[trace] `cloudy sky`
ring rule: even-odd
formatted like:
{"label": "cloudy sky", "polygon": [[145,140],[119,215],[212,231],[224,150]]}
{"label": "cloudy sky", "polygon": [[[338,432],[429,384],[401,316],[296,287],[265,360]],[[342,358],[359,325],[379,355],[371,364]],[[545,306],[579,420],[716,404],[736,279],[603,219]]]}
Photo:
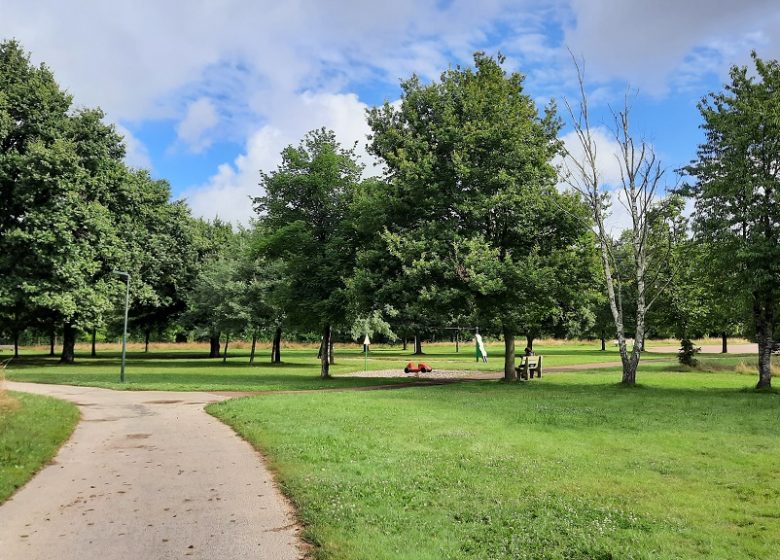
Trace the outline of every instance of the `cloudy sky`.
{"label": "cloudy sky", "polygon": [[[468,64],[475,50],[506,54],[508,67],[527,75],[526,90],[540,104],[574,94],[574,77],[567,47],[585,60],[589,89],[599,122],[608,123],[608,107],[620,105],[628,87],[639,92],[632,99],[635,130],[653,144],[671,170],[690,161],[701,137],[696,102],[707,92],[721,87],[730,65],[747,63],[752,48],[763,57],[780,58],[780,5],[774,0],[557,0],[397,0],[390,2],[343,0],[290,0],[286,2],[259,0],[113,0],[0,0],[0,38],[18,38],[36,62],[46,62],[80,106],[101,106],[126,137],[129,164],[150,168],[155,177],[169,179],[176,197],[186,197],[197,215],[245,222],[253,215],[247,196],[259,194],[259,171],[276,167],[282,147],[297,142],[307,130],[324,126],[334,129],[345,146],[357,141],[364,154],[366,107],[399,97],[399,80],[416,73],[431,80],[450,65]],[[604,161],[606,178],[611,176],[611,161]]]}

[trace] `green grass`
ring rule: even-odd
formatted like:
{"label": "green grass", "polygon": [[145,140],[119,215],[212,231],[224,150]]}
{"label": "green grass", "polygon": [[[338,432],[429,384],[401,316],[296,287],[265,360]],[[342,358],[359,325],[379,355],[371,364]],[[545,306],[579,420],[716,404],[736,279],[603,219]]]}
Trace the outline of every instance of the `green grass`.
{"label": "green grass", "polygon": [[0,504],[4,501],[23,485],[44,465],[54,457],[60,447],[70,436],[79,418],[78,408],[72,404],[51,398],[23,393],[2,393],[0,397]]}
{"label": "green grass", "polygon": [[[364,370],[365,365],[360,347],[338,347],[332,372],[336,379],[323,381],[319,377],[319,362],[316,357],[316,348],[283,349],[283,364],[273,365],[269,363],[270,351],[265,349],[258,352],[254,366],[248,365],[248,352],[244,350],[231,351],[227,363],[223,364],[221,359],[208,359],[206,351],[190,348],[180,351],[128,352],[125,384],[119,382],[120,353],[101,351],[95,359],[78,353],[75,364],[59,364],[57,357],[49,357],[45,351],[25,350],[19,358],[11,362],[5,372],[9,380],[44,383],[82,385],[128,390],[215,391],[261,391],[341,388],[407,382],[407,378],[338,378],[340,374]],[[503,367],[503,346],[497,345],[489,346],[489,363],[476,362],[471,345],[461,345],[461,353],[456,353],[453,345],[425,345],[425,356],[413,356],[410,351],[403,351],[398,347],[379,347],[371,352],[367,365],[368,370],[395,370],[401,373],[406,363],[423,361],[438,369],[501,371]],[[538,346],[535,350],[545,356],[545,367],[551,367],[593,363],[619,363],[619,357],[614,348],[602,353],[595,345],[558,344],[547,346]],[[652,355],[654,360],[666,355]]]}
{"label": "green grass", "polygon": [[232,400],[208,408],[267,455],[286,493],[294,500],[318,558],[351,560],[364,559],[438,560],[443,559],[574,559],[780,558],[780,478],[776,477],[780,453],[780,395],[753,393],[755,379],[730,373],[670,373],[668,364],[648,363],[639,372],[640,387],[629,389],[618,386],[619,370],[555,374],[530,383],[512,385],[484,382],[396,391],[273,395]]}

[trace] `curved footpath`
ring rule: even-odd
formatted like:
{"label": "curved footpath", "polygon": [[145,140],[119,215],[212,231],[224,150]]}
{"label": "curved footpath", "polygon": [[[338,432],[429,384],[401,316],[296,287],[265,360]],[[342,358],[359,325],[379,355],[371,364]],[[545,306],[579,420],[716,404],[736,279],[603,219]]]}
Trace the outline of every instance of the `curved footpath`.
{"label": "curved footpath", "polygon": [[7,382],[8,389],[52,396],[78,404],[83,419],[55,459],[0,508],[0,559],[5,560],[27,559],[89,560],[188,559],[262,559],[285,560],[302,558],[304,550],[291,509],[275,485],[261,457],[231,429],[203,411],[203,406],[229,397],[208,393],[191,393],[116,391],[96,388]]}

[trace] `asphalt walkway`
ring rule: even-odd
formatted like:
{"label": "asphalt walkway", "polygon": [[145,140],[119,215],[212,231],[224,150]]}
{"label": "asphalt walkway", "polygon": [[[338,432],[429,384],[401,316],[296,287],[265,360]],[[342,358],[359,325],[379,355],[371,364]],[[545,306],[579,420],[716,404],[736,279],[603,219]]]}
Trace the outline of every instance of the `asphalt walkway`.
{"label": "asphalt walkway", "polygon": [[225,425],[202,410],[206,404],[226,399],[226,395],[148,391],[113,391],[98,388],[6,382],[9,390],[48,395],[76,403],[83,416],[70,441],[63,446],[56,458],[0,508],[0,560],[72,560],[255,559],[284,560],[301,558],[304,551],[292,510],[274,484],[261,456]]}

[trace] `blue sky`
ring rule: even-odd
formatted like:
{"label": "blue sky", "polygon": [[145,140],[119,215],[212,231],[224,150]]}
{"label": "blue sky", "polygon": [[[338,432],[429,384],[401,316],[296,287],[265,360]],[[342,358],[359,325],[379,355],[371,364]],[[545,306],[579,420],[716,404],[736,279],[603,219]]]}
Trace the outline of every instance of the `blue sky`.
{"label": "blue sky", "polygon": [[[170,181],[175,197],[186,197],[197,215],[246,222],[252,215],[248,197],[259,195],[259,170],[273,170],[285,145],[296,142],[308,130],[323,126],[334,129],[344,145],[359,141],[359,152],[373,170],[365,149],[365,107],[399,98],[399,80],[415,73],[432,80],[449,65],[468,64],[475,49],[507,55],[507,68],[527,75],[526,91],[542,105],[549,99],[575,98],[575,77],[567,48],[585,59],[588,87],[598,124],[609,125],[609,106],[619,107],[630,87],[635,132],[653,144],[668,169],[674,169],[690,161],[701,138],[696,102],[707,92],[722,87],[730,64],[747,64],[751,48],[766,58],[780,58],[780,5],[775,1],[673,0],[564,0],[545,2],[534,0],[397,0],[393,2],[292,0],[285,3],[247,0],[187,1],[158,0],[114,1],[0,0],[0,37],[19,39],[37,62],[46,62],[81,106],[101,106],[127,139],[129,164],[150,168],[154,176]],[[614,164],[605,157],[603,173],[606,181],[615,180]],[[606,128],[602,137],[606,154],[611,146]]]}

